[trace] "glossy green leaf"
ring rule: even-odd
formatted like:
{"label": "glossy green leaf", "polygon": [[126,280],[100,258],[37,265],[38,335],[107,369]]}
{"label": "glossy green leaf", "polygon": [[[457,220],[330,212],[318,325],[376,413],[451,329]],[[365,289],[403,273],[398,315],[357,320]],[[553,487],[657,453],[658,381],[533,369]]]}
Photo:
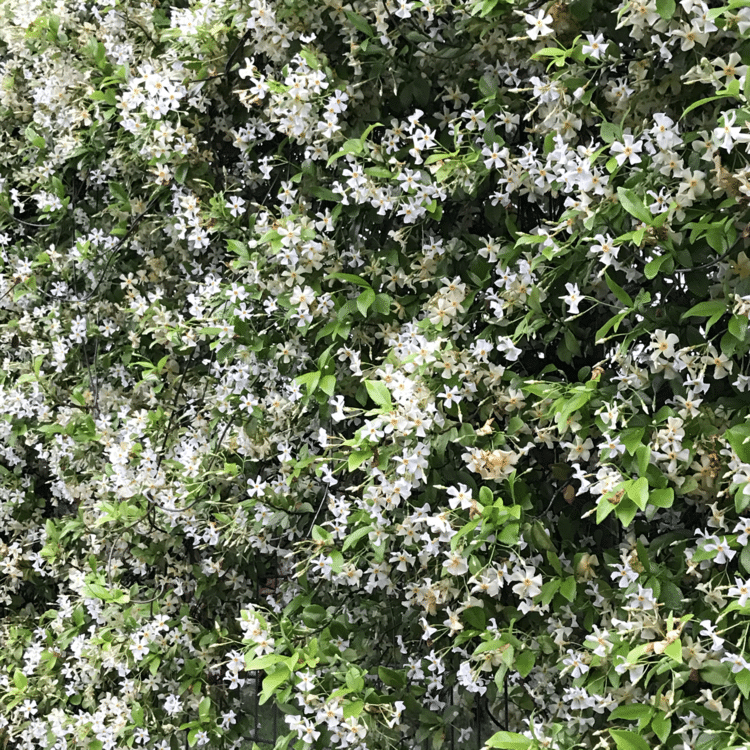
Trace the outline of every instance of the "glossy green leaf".
{"label": "glossy green leaf", "polygon": [[681,316],[681,320],[690,317],[710,317],[723,314],[726,310],[727,306],[727,299],[721,298],[699,303],[692,307]]}
{"label": "glossy green leaf", "polygon": [[653,217],[649,210],[645,206],[641,197],[631,189],[622,188],[618,188],[617,193],[620,203],[626,211],[636,218],[639,221],[649,225],[653,222]]}
{"label": "glossy green leaf", "polygon": [[623,730],[609,729],[610,734],[614,740],[617,750],[651,750],[647,742],[638,734],[631,731]]}
{"label": "glossy green leaf", "polygon": [[485,742],[486,746],[492,748],[496,748],[500,750],[531,750],[534,746],[533,740],[517,733],[504,731],[496,732],[496,733]]}
{"label": "glossy green leaf", "polygon": [[391,400],[390,392],[384,382],[367,380],[364,381],[367,392],[373,402],[377,405],[382,407],[386,406],[390,406]]}

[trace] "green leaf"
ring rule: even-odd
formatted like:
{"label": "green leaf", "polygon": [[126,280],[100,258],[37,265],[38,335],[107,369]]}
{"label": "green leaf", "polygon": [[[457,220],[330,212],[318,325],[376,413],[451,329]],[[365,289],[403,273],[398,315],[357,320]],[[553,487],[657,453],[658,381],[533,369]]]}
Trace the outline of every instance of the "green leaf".
{"label": "green leaf", "polygon": [[369,534],[374,528],[370,525],[362,527],[349,534],[345,539],[342,546],[342,551],[345,551],[354,545],[358,541]]}
{"label": "green leaf", "polygon": [[682,644],[680,639],[678,638],[666,647],[663,653],[668,656],[672,659],[677,662],[682,663]]}
{"label": "green leaf", "polygon": [[750,671],[744,669],[734,675],[734,678],[736,683],[743,695],[745,699],[750,699]]}
{"label": "green leaf", "polygon": [[663,264],[670,259],[670,255],[662,255],[654,258],[648,262],[644,268],[644,274],[648,280],[655,278]]}
{"label": "green leaf", "polygon": [[374,166],[372,167],[365,167],[365,174],[373,177],[385,179],[392,179],[394,175],[392,171],[388,169],[383,167]]}
{"label": "green leaf", "polygon": [[334,272],[324,277],[324,280],[336,279],[348,282],[366,288],[371,288],[369,283],[357,275],[341,272]]}
{"label": "green leaf", "polygon": [[533,669],[535,662],[535,653],[529,649],[519,652],[515,661],[515,668],[522,678],[527,677]]}
{"label": "green leaf", "polygon": [[390,407],[391,403],[391,398],[390,393],[385,383],[378,381],[365,380],[364,383],[370,398],[376,405],[383,407]]}
{"label": "green leaf", "polygon": [[620,126],[605,121],[600,124],[600,133],[603,141],[608,144],[612,144],[613,142],[621,140],[622,136],[622,130]]}
{"label": "green leaf", "polygon": [[635,454],[637,462],[638,470],[640,476],[645,476],[647,470],[650,462],[651,451],[649,446],[641,444],[635,450]]}
{"label": "green leaf", "polygon": [[650,226],[653,221],[653,217],[650,212],[645,206],[641,198],[632,190],[620,187],[617,190],[619,201],[625,210],[637,219]]}
{"label": "green leaf", "polygon": [[363,291],[358,297],[356,301],[357,308],[364,318],[366,316],[367,311],[374,302],[376,298],[375,292],[370,288]]}
{"label": "green leaf", "polygon": [[605,273],[605,279],[608,286],[618,300],[627,307],[629,308],[633,306],[633,300],[622,287],[621,287]]}
{"label": "green leaf", "polygon": [[334,394],[336,382],[336,378],[335,375],[324,375],[320,380],[318,387],[331,398]]}
{"label": "green leaf", "polygon": [[611,502],[614,498],[615,492],[612,491],[599,499],[597,503],[596,520],[596,524],[601,524],[606,517],[615,510],[617,506]]}
{"label": "green leaf", "polygon": [[498,537],[498,541],[503,544],[510,546],[518,544],[520,524],[516,522],[511,522],[504,525]]}
{"label": "green leaf", "polygon": [[650,718],[654,710],[651,706],[639,704],[630,704],[616,707],[610,714],[610,719],[614,720],[619,719],[629,721],[637,721],[646,720]]}
{"label": "green leaf", "polygon": [[486,617],[484,609],[481,607],[471,607],[464,610],[462,614],[462,619],[473,628],[477,630],[484,631],[486,624]]}
{"label": "green leaf", "polygon": [[633,500],[640,510],[644,510],[646,506],[649,497],[648,486],[648,480],[642,476],[631,484],[627,493],[629,498]]}
{"label": "green leaf", "polygon": [[645,447],[640,444],[645,433],[645,428],[640,427],[638,428],[627,428],[621,431],[619,436],[621,442],[626,448],[629,454],[632,455],[636,452],[639,447]]}
{"label": "green leaf", "polygon": [[332,550],[329,555],[330,559],[331,559],[332,569],[335,574],[341,573],[344,563],[344,559],[342,554],[337,550]]}
{"label": "green leaf", "polygon": [[175,172],[175,181],[179,184],[184,184],[186,179],[189,168],[189,163],[185,162],[176,167]]}
{"label": "green leaf", "polygon": [[131,711],[131,717],[133,722],[135,726],[143,726],[144,722],[144,714],[143,707],[137,702],[132,705]]}
{"label": "green leaf", "polygon": [[724,432],[724,436],[731,446],[733,450],[743,463],[750,463],[750,424],[739,424],[734,426]]}
{"label": "green leaf", "polygon": [[350,667],[346,674],[345,679],[346,684],[349,689],[355,692],[358,692],[364,689],[364,681],[359,669],[355,667]]}
{"label": "green leaf", "polygon": [[496,733],[485,743],[487,747],[493,748],[497,748],[501,750],[530,750],[534,744],[532,740],[520,734],[512,732],[501,731]]}
{"label": "green leaf", "polygon": [[277,654],[268,654],[261,657],[253,658],[252,654],[245,654],[245,668],[247,671],[264,670],[271,666],[280,662],[284,657]]}
{"label": "green leaf", "polygon": [[358,700],[359,701],[354,701],[344,706],[343,711],[343,715],[344,719],[352,717],[356,717],[360,715],[364,707],[364,701]]}
{"label": "green leaf", "polygon": [[683,112],[680,119],[682,119],[690,112],[694,109],[703,105],[707,103],[721,99],[730,98],[727,94],[719,94],[703,98],[690,104]]}
{"label": "green leaf", "polygon": [[306,188],[307,192],[314,197],[319,199],[333,202],[337,202],[341,201],[342,196],[328,189],[318,186],[311,186]]}
{"label": "green leaf", "polygon": [[561,583],[559,591],[568,601],[572,602],[576,596],[576,581],[573,575],[569,576]]}
{"label": "green leaf", "polygon": [[25,130],[25,134],[27,139],[31,144],[37,148],[44,148],[46,144],[45,138],[37,134],[31,126],[27,126]]}
{"label": "green leaf", "polygon": [[308,395],[312,394],[318,386],[321,377],[321,373],[318,371],[310,372],[300,375],[295,378],[295,382],[301,385],[305,385]]}
{"label": "green leaf", "polygon": [[675,0],[656,0],[656,7],[657,11],[664,19],[668,20],[672,18],[676,9],[676,4]]}
{"label": "green leaf", "polygon": [[406,684],[406,676],[401,672],[397,670],[381,666],[378,666],[378,676],[383,683],[389,687],[400,688]]}
{"label": "green leaf", "polygon": [[638,558],[647,573],[651,573],[651,562],[648,556],[648,553],[643,543],[639,540],[636,544],[636,549]]}
{"label": "green leaf", "polygon": [[231,239],[227,239],[227,250],[238,255],[243,258],[249,259],[249,252],[247,246],[243,243],[237,240]]}
{"label": "green leaf", "polygon": [[595,334],[595,342],[600,343],[606,340],[605,336],[611,329],[616,333],[620,324],[627,316],[629,311],[624,311],[619,313],[611,318],[603,325],[599,328]]}
{"label": "green leaf", "polygon": [[467,524],[461,527],[461,529],[452,536],[450,543],[451,550],[456,550],[459,542],[463,537],[473,532],[481,522],[482,518],[476,518]]}
{"label": "green leaf", "polygon": [[150,661],[149,666],[149,670],[151,674],[155,676],[158,673],[161,660],[160,656],[154,656],[152,660]]}
{"label": "green leaf", "polygon": [[625,528],[628,527],[632,522],[639,508],[631,499],[625,497],[615,507],[615,513]]}
{"label": "green leaf", "polygon": [[204,722],[208,720],[210,713],[211,702],[210,697],[207,695],[200,700],[198,711],[200,720]]}
{"label": "green leaf", "polygon": [[664,712],[659,711],[653,719],[651,723],[651,728],[663,744],[670,735],[671,727],[671,719],[668,718]]}
{"label": "green leaf", "polygon": [[650,493],[649,500],[650,504],[662,508],[671,508],[674,501],[674,490],[671,488],[662,489],[654,490]]}
{"label": "green leaf", "polygon": [[472,8],[472,14],[476,15],[478,11],[481,18],[489,16],[494,10],[500,1],[501,0],[478,0]]}
{"label": "green leaf", "polygon": [[531,526],[530,531],[531,540],[536,548],[540,550],[556,552],[555,547],[546,529],[542,523],[537,520]]}
{"label": "green leaf", "polygon": [[109,189],[113,197],[120,202],[125,204],[129,204],[129,197],[123,185],[117,182],[109,182]]}
{"label": "green leaf", "polygon": [[15,670],[13,678],[16,688],[20,691],[24,691],[27,686],[28,682],[27,678],[25,674],[19,670]]}
{"label": "green leaf", "polygon": [[478,88],[483,97],[490,97],[495,95],[498,90],[498,86],[494,74],[492,75],[484,73],[478,82]]}
{"label": "green leaf", "polygon": [[678,611],[682,606],[682,593],[678,586],[669,581],[663,581],[661,584],[661,590],[659,595],[659,599],[669,611]]}
{"label": "green leaf", "polygon": [[373,456],[373,452],[370,448],[366,450],[353,451],[348,457],[347,462],[347,467],[349,471],[355,471],[360,465]]}
{"label": "green leaf", "polygon": [[328,542],[332,541],[332,537],[331,533],[322,527],[318,525],[313,525],[312,532],[311,532],[313,540],[317,542]]}
{"label": "green leaf", "polygon": [[388,294],[382,293],[378,293],[375,298],[372,305],[373,309],[380,315],[389,315],[391,303],[391,298]]}
{"label": "green leaf", "polygon": [[697,304],[692,307],[681,316],[681,321],[688,317],[710,317],[723,314],[727,308],[727,299],[716,299],[703,302]]}
{"label": "green leaf", "polygon": [[556,58],[565,57],[567,54],[567,50],[559,48],[550,47],[546,47],[541,49],[534,53],[531,57],[532,59],[536,59],[544,57],[552,58]]}
{"label": "green leaf", "polygon": [[288,667],[282,664],[272,673],[267,675],[264,679],[262,685],[262,695],[261,702],[265,703],[280,686],[289,679],[291,673]]}
{"label": "green leaf", "polygon": [[616,744],[617,750],[650,750],[648,743],[637,733],[625,730],[610,729],[609,731]]}
{"label": "green leaf", "polygon": [[541,588],[540,601],[543,605],[549,604],[552,600],[554,596],[559,590],[561,582],[560,579],[554,579],[544,583]]}
{"label": "green leaf", "polygon": [[742,342],[744,342],[746,337],[748,325],[748,319],[746,316],[738,315],[733,315],[729,322],[728,327],[729,332],[737,339]]}
{"label": "green leaf", "polygon": [[112,597],[111,591],[106,587],[100,584],[92,582],[93,583],[86,583],[84,589],[84,594],[89,597],[99,599],[103,601],[111,601]]}
{"label": "green leaf", "polygon": [[539,244],[546,239],[545,235],[539,235],[523,234],[518,237],[515,243],[516,247],[532,244]]}

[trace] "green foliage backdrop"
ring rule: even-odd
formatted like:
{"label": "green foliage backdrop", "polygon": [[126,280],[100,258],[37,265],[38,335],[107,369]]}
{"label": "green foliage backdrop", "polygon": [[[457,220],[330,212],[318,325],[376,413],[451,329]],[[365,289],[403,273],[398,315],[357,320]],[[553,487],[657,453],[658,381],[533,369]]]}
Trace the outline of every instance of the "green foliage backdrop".
{"label": "green foliage backdrop", "polygon": [[[180,0],[0,0],[0,742],[4,748],[251,748],[269,740],[279,749],[494,747],[498,748],[723,750],[750,747],[750,408],[749,103],[749,2],[558,0]],[[261,729],[247,701],[261,703]]]}

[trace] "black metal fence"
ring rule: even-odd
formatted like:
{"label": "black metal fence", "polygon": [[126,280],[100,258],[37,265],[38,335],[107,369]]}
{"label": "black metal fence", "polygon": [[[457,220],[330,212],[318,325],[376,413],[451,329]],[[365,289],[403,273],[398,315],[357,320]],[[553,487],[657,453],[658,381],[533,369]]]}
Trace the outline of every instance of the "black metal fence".
{"label": "black metal fence", "polygon": [[[499,702],[490,710],[486,697],[475,693],[471,722],[462,728],[454,726],[451,722],[459,712],[454,710],[458,696],[458,686],[448,687],[441,699],[446,703],[443,714],[446,726],[440,741],[441,750],[479,750],[495,732],[508,726],[509,714],[508,682],[506,678]],[[263,675],[260,671],[247,676],[242,695],[242,709],[246,720],[250,720],[249,732],[242,750],[250,750],[253,742],[262,748],[272,747],[278,737],[288,732],[288,726],[284,720],[284,715],[272,701],[260,705]],[[265,575],[257,584],[256,594],[258,603],[266,603],[266,596],[275,594],[281,581],[275,562],[268,561],[264,570]],[[429,736],[421,741],[414,737],[411,746],[421,745],[423,750],[434,750],[436,744],[433,737]]]}

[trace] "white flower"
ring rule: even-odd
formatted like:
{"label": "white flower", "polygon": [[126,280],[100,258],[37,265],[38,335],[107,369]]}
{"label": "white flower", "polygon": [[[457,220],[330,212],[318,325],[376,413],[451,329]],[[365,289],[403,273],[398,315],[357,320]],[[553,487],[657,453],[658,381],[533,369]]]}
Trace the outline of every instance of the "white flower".
{"label": "white flower", "polygon": [[750,664],[742,655],[724,655],[721,660],[722,663],[728,663],[732,664],[732,673],[737,673],[750,668]]}
{"label": "white flower", "polygon": [[502,157],[508,157],[508,149],[506,148],[501,149],[497,146],[486,145],[482,150],[482,155],[485,156],[484,164],[487,169],[494,168],[501,168],[505,166],[505,162]]}
{"label": "white flower", "polygon": [[182,710],[181,701],[177,695],[171,694],[166,699],[164,705],[164,709],[171,717],[178,713]]}
{"label": "white flower", "polygon": [[519,597],[532,598],[541,593],[541,588],[543,581],[542,576],[538,574],[536,576],[533,569],[526,568],[522,573],[515,573],[514,578],[519,581],[511,588]]}
{"label": "white flower", "polygon": [[141,661],[148,652],[148,642],[146,638],[135,638],[134,643],[130,647],[130,649],[136,662]]}
{"label": "white flower", "polygon": [[470,509],[472,506],[473,500],[471,492],[466,485],[459,483],[458,487],[449,487],[447,491],[450,496],[451,496],[448,501],[451,508],[455,509],[460,506],[463,509]]}
{"label": "white flower", "polygon": [[32,716],[36,715],[38,710],[36,701],[27,699],[20,708],[21,713],[23,714],[25,718],[29,718]]}
{"label": "white flower", "polygon": [[653,350],[651,357],[653,359],[657,358],[661,355],[668,358],[674,357],[675,351],[675,346],[679,344],[679,339],[677,335],[673,333],[668,334],[662,329],[657,329],[652,335],[652,341],[651,346]]}
{"label": "white flower", "polygon": [[529,14],[525,14],[524,18],[531,27],[528,32],[528,37],[532,40],[536,40],[538,36],[543,36],[550,35],[553,31],[551,24],[554,22],[552,16],[546,13],[545,9],[540,9],[535,16]]}
{"label": "white flower", "polygon": [[612,145],[611,152],[618,155],[615,156],[618,165],[623,165],[627,160],[632,165],[642,162],[641,157],[637,155],[642,151],[643,144],[639,141],[635,141],[633,135],[629,134],[623,134],[623,143],[616,142]]}
{"label": "white flower", "polygon": [[713,130],[713,141],[718,147],[723,148],[730,152],[732,151],[735,142],[747,143],[750,139],[750,137],[747,133],[743,134],[741,126],[735,126],[736,112],[732,111],[723,115],[724,123]]}
{"label": "white flower", "polygon": [[452,552],[447,554],[448,559],[443,562],[443,567],[452,575],[462,575],[468,571],[468,566],[464,558],[458,552]]}
{"label": "white flower", "polygon": [[568,294],[560,297],[568,306],[568,312],[572,314],[577,314],[579,311],[578,306],[583,299],[577,284],[570,283],[566,283],[566,287]]}
{"label": "white flower", "polygon": [[737,553],[729,547],[726,537],[719,538],[715,536],[709,538],[711,541],[702,548],[706,551],[717,551],[717,555],[714,559],[716,563],[721,564],[725,563],[732,559]]}
{"label": "white flower", "polygon": [[584,55],[589,55],[597,59],[601,59],[606,49],[606,43],[603,35],[601,33],[595,36],[591,34],[586,34],[587,42],[588,43],[583,45],[582,51]]}
{"label": "white flower", "polygon": [[729,597],[737,596],[739,606],[744,607],[750,598],[750,581],[741,581],[743,580],[735,576],[735,585],[730,587],[727,593]]}
{"label": "white flower", "polygon": [[589,671],[589,665],[584,662],[581,654],[569,649],[568,652],[568,656],[563,660],[563,664],[567,667],[572,667],[571,675],[574,679],[584,674]]}
{"label": "white flower", "polygon": [[449,387],[446,385],[444,388],[444,392],[439,394],[438,393],[439,397],[443,398],[446,408],[450,408],[454,403],[458,404],[462,399],[458,392],[458,386]]}
{"label": "white flower", "polygon": [[229,208],[232,216],[236,217],[246,212],[246,210],[244,206],[245,202],[241,197],[237,196],[232,196],[227,204],[227,208]]}

